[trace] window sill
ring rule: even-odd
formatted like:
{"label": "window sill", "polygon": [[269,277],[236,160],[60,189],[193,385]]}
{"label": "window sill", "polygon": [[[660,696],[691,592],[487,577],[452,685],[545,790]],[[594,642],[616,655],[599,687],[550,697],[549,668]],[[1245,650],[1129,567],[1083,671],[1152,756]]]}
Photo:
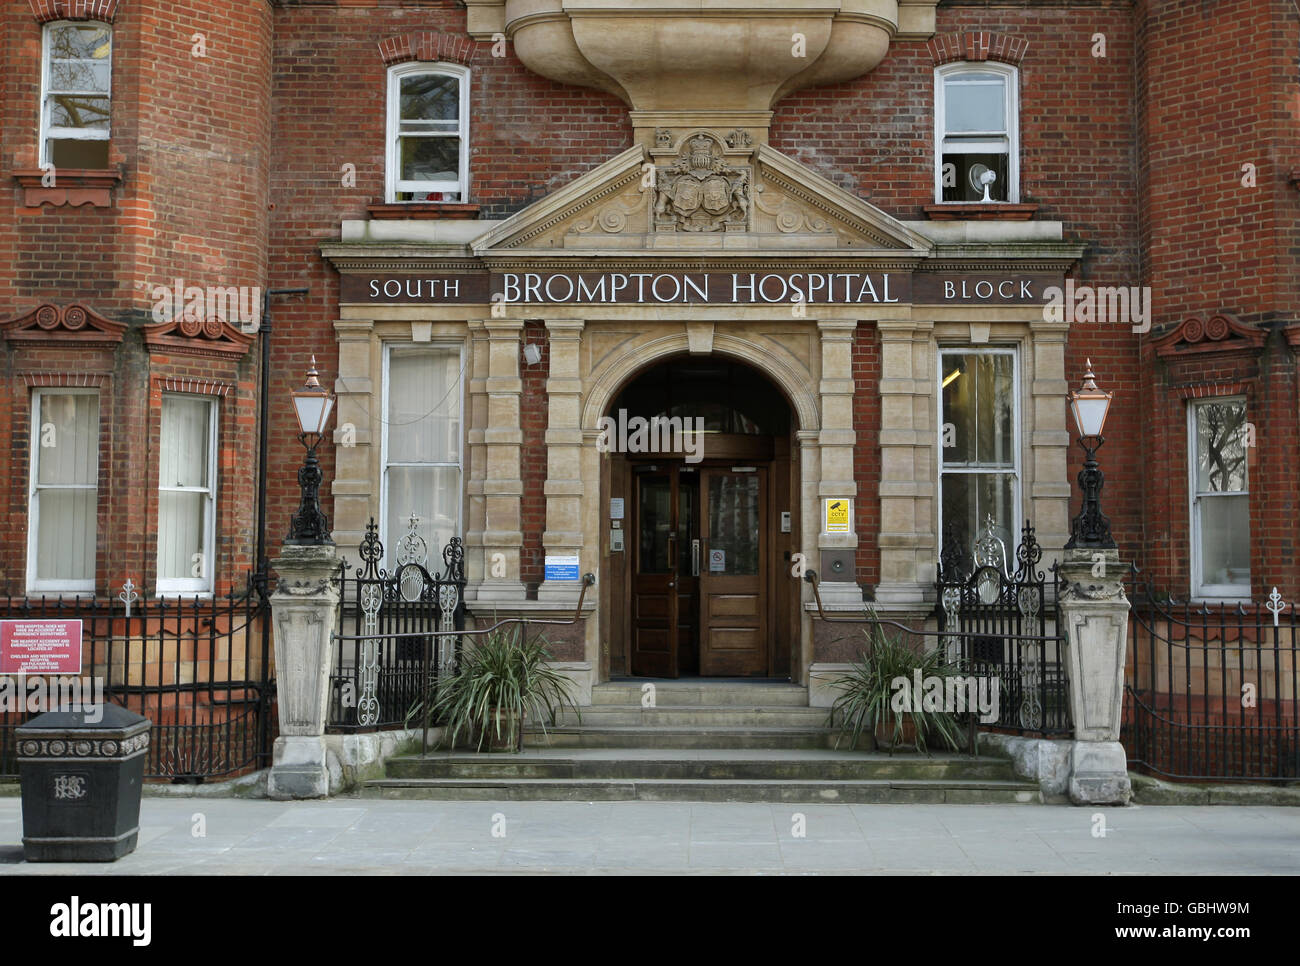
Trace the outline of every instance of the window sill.
{"label": "window sill", "polygon": [[930,220],[942,221],[953,220],[990,220],[1029,221],[1040,207],[1036,204],[1020,203],[976,203],[948,203],[927,205],[922,207]]}
{"label": "window sill", "polygon": [[54,186],[44,186],[43,181],[48,173],[41,169],[29,169],[15,170],[12,175],[24,190],[24,207],[37,209],[45,203],[56,207],[89,205],[95,207],[112,207],[112,189],[122,182],[122,176],[117,169],[66,169],[54,169]]}
{"label": "window sill", "polygon": [[380,220],[402,219],[441,220],[473,220],[479,217],[480,205],[467,203],[419,202],[395,202],[369,205],[367,209],[371,219]]}

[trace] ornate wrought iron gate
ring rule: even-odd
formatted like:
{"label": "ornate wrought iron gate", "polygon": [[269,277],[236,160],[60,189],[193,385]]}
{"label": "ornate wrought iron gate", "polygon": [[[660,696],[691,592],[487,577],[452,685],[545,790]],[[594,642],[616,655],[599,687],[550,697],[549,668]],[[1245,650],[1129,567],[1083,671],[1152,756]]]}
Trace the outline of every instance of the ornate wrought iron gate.
{"label": "ornate wrought iron gate", "polygon": [[397,547],[395,568],[390,572],[381,565],[385,554],[375,521],[371,518],[359,550],[362,564],[350,577],[346,561],[340,569],[342,634],[336,635],[335,663],[331,678],[329,728],[342,732],[403,726],[412,707],[423,698],[440,674],[451,672],[458,658],[462,638],[438,633],[465,628],[464,590],[466,585],[463,542],[454,536],[442,551],[442,570],[434,574],[427,569],[428,553],[426,541],[417,533],[418,518],[412,517]]}
{"label": "ornate wrought iron gate", "polygon": [[1057,606],[1060,584],[1056,566],[1050,568],[1051,577],[1037,567],[1043,554],[1028,520],[1011,561],[990,517],[968,553],[958,531],[948,528],[938,570],[938,627],[950,661],[958,663],[966,675],[995,678],[999,686],[999,717],[984,726],[1024,734],[1055,735],[1071,731],[1063,634]]}

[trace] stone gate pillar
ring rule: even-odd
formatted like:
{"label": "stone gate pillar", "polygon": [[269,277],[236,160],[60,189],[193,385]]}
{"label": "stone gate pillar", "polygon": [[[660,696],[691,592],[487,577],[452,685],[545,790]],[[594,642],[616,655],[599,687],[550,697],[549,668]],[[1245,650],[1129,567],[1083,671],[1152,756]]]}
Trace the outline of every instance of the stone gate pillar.
{"label": "stone gate pillar", "polygon": [[1117,550],[1082,548],[1062,552],[1060,618],[1067,648],[1070,707],[1075,733],[1071,756],[1069,795],[1074,804],[1127,804],[1132,794],[1125,751],[1119,740],[1126,655],[1129,603],[1121,583],[1124,572]]}
{"label": "stone gate pillar", "polygon": [[333,580],[338,568],[334,544],[318,545],[284,545],[280,557],[272,561],[280,580],[271,598],[278,707],[279,733],[273,747],[273,764],[268,781],[268,796],[273,799],[299,799],[327,797],[329,788],[324,737],[332,647],[340,593]]}

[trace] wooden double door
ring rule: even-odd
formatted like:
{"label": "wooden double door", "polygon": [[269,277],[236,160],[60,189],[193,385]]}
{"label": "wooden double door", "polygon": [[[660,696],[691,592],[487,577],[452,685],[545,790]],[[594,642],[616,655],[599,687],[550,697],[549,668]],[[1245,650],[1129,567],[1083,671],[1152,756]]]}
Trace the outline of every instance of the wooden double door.
{"label": "wooden double door", "polygon": [[767,593],[769,540],[766,509],[767,465],[706,466],[662,461],[632,466],[633,512],[629,529],[632,546],[630,671],[635,676],[676,677],[683,673],[707,676],[764,676],[768,675]]}

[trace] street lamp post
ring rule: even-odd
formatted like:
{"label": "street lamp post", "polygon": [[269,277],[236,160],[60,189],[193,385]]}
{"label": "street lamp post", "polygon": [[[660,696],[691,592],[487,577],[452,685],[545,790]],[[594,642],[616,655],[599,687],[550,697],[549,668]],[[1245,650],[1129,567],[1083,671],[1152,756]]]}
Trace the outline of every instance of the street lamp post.
{"label": "street lamp post", "polygon": [[1115,549],[1116,545],[1111,533],[1109,519],[1100,511],[1100,496],[1105,479],[1096,457],[1096,452],[1104,442],[1103,431],[1113,394],[1097,388],[1089,359],[1082,387],[1069,393],[1069,405],[1075,420],[1081,446],[1085,449],[1086,459],[1077,479],[1083,495],[1083,503],[1080,513],[1072,519],[1071,536],[1064,549],[1086,548]]}
{"label": "street lamp post", "polygon": [[332,545],[328,521],[319,503],[319,490],[323,475],[316,453],[335,399],[319,382],[314,355],[304,386],[291,394],[299,427],[298,439],[307,449],[305,461],[298,471],[298,481],[301,491],[300,507],[293,516],[289,535],[285,543],[291,545]]}

